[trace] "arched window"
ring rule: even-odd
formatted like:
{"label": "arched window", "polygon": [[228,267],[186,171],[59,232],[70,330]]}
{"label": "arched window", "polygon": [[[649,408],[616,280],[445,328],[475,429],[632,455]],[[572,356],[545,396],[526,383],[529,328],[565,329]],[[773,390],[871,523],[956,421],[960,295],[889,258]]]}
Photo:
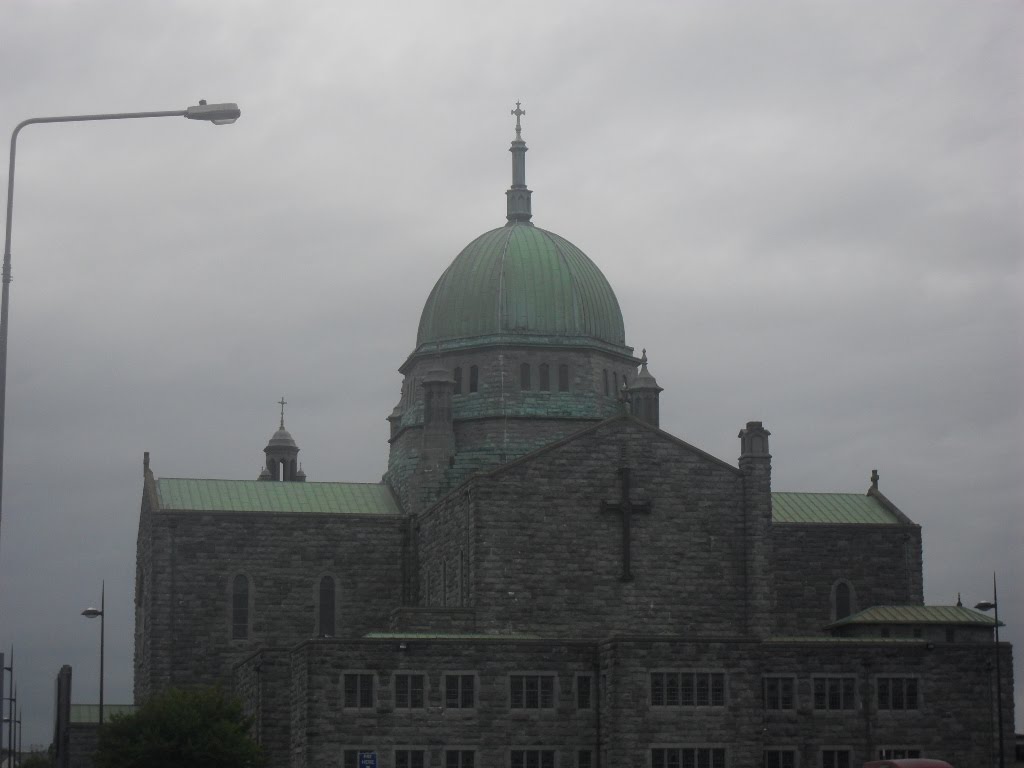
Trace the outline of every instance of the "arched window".
{"label": "arched window", "polygon": [[232,584],[232,639],[239,640],[248,639],[249,635],[250,614],[249,607],[249,582],[247,576],[239,574],[234,577]]}
{"label": "arched window", "polygon": [[453,372],[454,384],[454,395],[462,394],[462,367],[455,367]]}
{"label": "arched window", "polygon": [[609,374],[607,369],[603,369],[603,385],[604,395],[607,396],[609,395]]}
{"label": "arched window", "polygon": [[544,363],[539,366],[539,389],[542,391],[550,391],[550,371],[548,363]]}
{"label": "arched window", "polygon": [[530,364],[523,362],[520,367],[520,383],[522,391],[531,389],[531,371]]}
{"label": "arched window", "polygon": [[569,366],[566,364],[561,364],[558,371],[559,379],[559,391],[565,392],[569,390]]}
{"label": "arched window", "polygon": [[333,637],[335,633],[335,582],[333,577],[324,575],[320,580],[319,591],[318,631],[320,637]]}
{"label": "arched window", "polygon": [[833,604],[836,615],[836,622],[842,618],[846,618],[851,612],[850,585],[845,582],[839,582],[833,594]]}
{"label": "arched window", "polygon": [[618,391],[618,376],[617,372],[613,372],[612,375],[613,388],[613,392],[617,397]]}
{"label": "arched window", "polygon": [[478,391],[478,379],[479,377],[478,366],[474,365],[470,367],[469,380],[469,393],[475,393]]}

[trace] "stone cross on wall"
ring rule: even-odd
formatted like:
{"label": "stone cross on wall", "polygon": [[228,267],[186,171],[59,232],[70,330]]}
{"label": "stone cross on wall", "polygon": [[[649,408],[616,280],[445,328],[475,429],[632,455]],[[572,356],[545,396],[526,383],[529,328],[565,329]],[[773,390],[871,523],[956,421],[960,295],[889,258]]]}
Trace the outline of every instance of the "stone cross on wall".
{"label": "stone cross on wall", "polygon": [[631,562],[631,518],[634,513],[650,513],[653,508],[651,502],[632,502],[631,497],[630,468],[619,468],[618,473],[620,480],[621,495],[618,502],[602,501],[601,508],[602,512],[610,511],[620,514],[622,518],[622,566],[621,581],[632,581]]}

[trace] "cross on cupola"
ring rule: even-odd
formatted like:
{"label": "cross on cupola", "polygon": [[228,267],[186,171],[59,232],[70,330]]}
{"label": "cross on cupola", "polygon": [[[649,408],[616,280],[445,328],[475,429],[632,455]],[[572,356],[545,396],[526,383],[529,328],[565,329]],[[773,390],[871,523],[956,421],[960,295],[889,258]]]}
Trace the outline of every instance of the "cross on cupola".
{"label": "cross on cupola", "polygon": [[521,108],[521,102],[517,101],[515,109],[510,112],[516,117],[515,138],[512,142],[509,150],[512,154],[513,164],[513,177],[511,187],[506,191],[507,201],[507,217],[509,225],[520,223],[529,225],[532,217],[531,200],[532,192],[527,188],[525,178],[525,154],[527,150],[526,144],[521,135],[521,118],[527,111]]}
{"label": "cross on cupola", "polygon": [[521,117],[526,115],[526,111],[521,108],[521,102],[517,101],[516,104],[516,109],[512,110],[511,114],[516,117],[516,136],[517,140],[521,140]]}
{"label": "cross on cupola", "polygon": [[621,493],[619,502],[601,501],[601,512],[615,512],[620,514],[622,519],[622,572],[620,577],[621,581],[631,581],[633,577],[631,570],[631,523],[632,515],[637,513],[650,514],[653,506],[651,502],[632,502],[631,497],[631,472],[629,468],[620,468],[617,472],[619,476]]}
{"label": "cross on cupola", "polygon": [[282,399],[278,402],[280,406],[280,428],[283,429],[284,427],[284,407],[287,403],[282,395]]}

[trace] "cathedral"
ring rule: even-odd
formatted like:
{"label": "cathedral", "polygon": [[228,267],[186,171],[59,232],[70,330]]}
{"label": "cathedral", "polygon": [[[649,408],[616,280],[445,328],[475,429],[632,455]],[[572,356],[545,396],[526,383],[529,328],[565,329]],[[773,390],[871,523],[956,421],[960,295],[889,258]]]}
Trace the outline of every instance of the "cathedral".
{"label": "cathedral", "polygon": [[265,468],[256,480],[160,478],[146,453],[137,552],[134,683],[136,701],[166,687],[218,683],[237,692],[254,718],[255,734],[275,768],[854,768],[879,757],[937,757],[959,766],[992,765],[998,750],[997,712],[1006,725],[1005,749],[1012,750],[1013,694],[1011,647],[1000,645],[997,687],[992,617],[960,605],[927,607],[923,602],[921,529],[881,492],[875,471],[859,493],[773,492],[769,429],[757,420],[739,428],[736,463],[716,457],[659,428],[660,388],[644,353],[629,347],[616,294],[594,261],[568,240],[533,224],[520,109],[517,103],[506,224],[476,237],[457,255],[426,297],[413,350],[401,365],[402,395],[389,415],[389,463],[380,483],[326,482],[304,476],[282,406],[280,424],[265,448]]}

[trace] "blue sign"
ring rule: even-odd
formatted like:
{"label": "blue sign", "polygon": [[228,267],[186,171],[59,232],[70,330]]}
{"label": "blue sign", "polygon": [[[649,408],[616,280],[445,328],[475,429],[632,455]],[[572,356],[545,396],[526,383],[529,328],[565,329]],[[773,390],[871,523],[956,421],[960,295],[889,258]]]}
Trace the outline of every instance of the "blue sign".
{"label": "blue sign", "polygon": [[377,768],[377,756],[375,752],[359,752],[359,768]]}

